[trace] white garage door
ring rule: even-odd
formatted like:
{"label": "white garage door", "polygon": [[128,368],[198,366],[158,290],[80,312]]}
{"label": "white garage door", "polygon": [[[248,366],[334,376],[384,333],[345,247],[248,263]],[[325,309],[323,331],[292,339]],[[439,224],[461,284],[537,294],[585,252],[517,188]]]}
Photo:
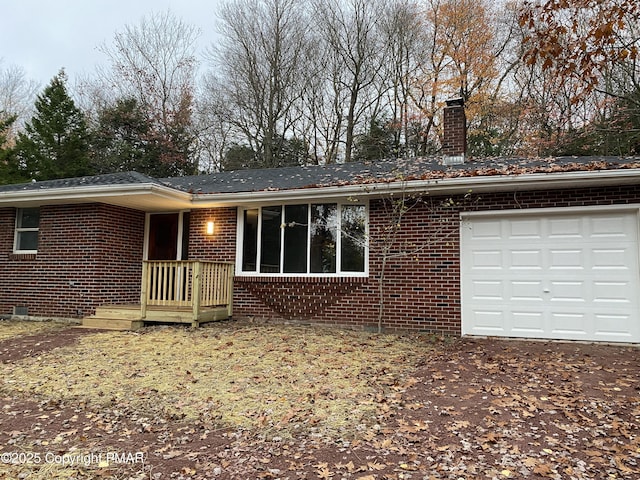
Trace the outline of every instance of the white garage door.
{"label": "white garage door", "polygon": [[502,214],[469,214],[461,219],[462,334],[468,335],[498,336],[624,342],[640,342],[639,307],[640,287],[638,257],[638,214],[636,210],[582,212],[543,214],[539,210],[533,214],[506,215]]}

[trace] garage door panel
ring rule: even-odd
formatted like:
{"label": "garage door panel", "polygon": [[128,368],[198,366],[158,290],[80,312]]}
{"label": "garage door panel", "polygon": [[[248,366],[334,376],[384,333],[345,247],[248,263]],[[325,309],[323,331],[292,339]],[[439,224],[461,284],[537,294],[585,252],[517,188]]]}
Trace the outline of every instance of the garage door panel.
{"label": "garage door panel", "polygon": [[502,257],[502,252],[498,250],[478,250],[472,252],[472,261],[474,270],[483,269],[501,269],[503,264]]}
{"label": "garage door panel", "polygon": [[470,231],[470,237],[473,239],[498,240],[502,238],[502,222],[498,220],[494,221],[488,220],[480,223],[476,222],[472,223],[468,227]]}
{"label": "garage door panel", "polygon": [[632,229],[634,220],[630,219],[628,215],[602,215],[592,217],[590,223],[590,233],[592,238],[628,238],[631,229]]}
{"label": "garage door panel", "polygon": [[[620,282],[608,281],[610,282],[600,281],[595,281],[593,284],[593,302],[596,304],[600,304],[604,303],[609,304],[617,304],[622,303],[628,305],[632,303],[632,299],[634,295],[634,289],[631,282],[626,281]],[[608,305],[612,308],[615,308],[615,305]]]}
{"label": "garage door panel", "polygon": [[569,269],[576,270],[583,270],[585,261],[584,258],[584,253],[582,249],[559,249],[555,248],[549,251],[549,259],[550,263],[549,268],[559,270]]}
{"label": "garage door panel", "polygon": [[583,304],[586,301],[585,296],[585,281],[551,281],[549,289],[549,302],[575,302]]}
{"label": "garage door panel", "polygon": [[610,313],[597,313],[594,317],[594,329],[596,334],[600,336],[613,337],[626,337],[632,339],[634,331],[630,331],[628,327],[632,320],[629,315],[622,314],[618,315]]}
{"label": "garage door panel", "polygon": [[640,279],[638,264],[638,221],[635,209],[622,212],[593,212],[562,214],[555,212],[548,216],[524,214],[497,218],[479,217],[466,219],[461,230],[461,264],[463,313],[462,334],[526,337],[640,342]]}
{"label": "garage door panel", "polygon": [[529,249],[525,250],[510,250],[510,268],[517,269],[539,270],[543,267],[541,265],[542,259],[542,252],[538,249]]}
{"label": "garage door panel", "polygon": [[542,228],[542,224],[540,220],[532,219],[528,219],[524,220],[515,220],[509,223],[509,238],[513,240],[528,239],[528,240],[535,239],[539,239],[543,237]]}
{"label": "garage door panel", "polygon": [[554,219],[552,218],[548,220],[549,230],[548,238],[552,239],[556,241],[567,239],[574,240],[578,238],[582,238],[584,229],[582,219],[578,218],[560,219]]}
{"label": "garage door panel", "polygon": [[503,288],[504,290],[503,282],[499,280],[475,280],[472,284],[472,291],[471,295],[474,300],[479,301],[501,301],[504,297]]}
{"label": "garage door panel", "polygon": [[543,300],[542,296],[543,292],[542,282],[533,280],[534,281],[510,281],[511,293],[509,298],[511,302],[516,302],[529,301],[542,302]]}
{"label": "garage door panel", "polygon": [[594,269],[603,270],[615,270],[619,269],[628,270],[629,267],[628,262],[628,258],[634,254],[630,250],[631,246],[627,246],[620,248],[596,248],[592,249],[593,267]]}
{"label": "garage door panel", "polygon": [[557,311],[552,314],[550,323],[551,327],[551,337],[565,337],[572,335],[574,340],[576,335],[586,337],[588,328],[585,328],[588,321],[586,314],[575,312],[563,312]]}
{"label": "garage door panel", "polygon": [[513,311],[511,314],[511,331],[515,333],[518,336],[538,336],[544,333],[544,328],[541,326],[544,321],[540,312],[538,311]]}
{"label": "garage door panel", "polygon": [[504,312],[501,310],[478,310],[476,313],[476,323],[474,327],[479,334],[496,335],[504,334],[505,330],[505,321]]}

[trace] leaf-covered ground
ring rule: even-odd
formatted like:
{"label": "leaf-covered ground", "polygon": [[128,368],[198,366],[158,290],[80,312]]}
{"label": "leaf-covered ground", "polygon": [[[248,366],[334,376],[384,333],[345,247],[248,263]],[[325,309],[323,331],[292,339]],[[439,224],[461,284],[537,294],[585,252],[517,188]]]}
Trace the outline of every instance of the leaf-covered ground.
{"label": "leaf-covered ground", "polygon": [[5,320],[0,322],[0,341],[6,340],[11,338],[47,332],[52,332],[64,329],[69,326],[64,324],[51,322],[29,322],[21,321]]}
{"label": "leaf-covered ground", "polygon": [[3,376],[0,395],[0,478],[227,479],[504,479],[640,479],[640,444],[638,425],[640,414],[640,350],[634,347],[566,343],[487,340],[438,341],[426,335],[396,336],[317,328],[220,323],[199,330],[156,327],[133,333],[70,329],[45,331],[30,337],[28,325],[0,343]]}

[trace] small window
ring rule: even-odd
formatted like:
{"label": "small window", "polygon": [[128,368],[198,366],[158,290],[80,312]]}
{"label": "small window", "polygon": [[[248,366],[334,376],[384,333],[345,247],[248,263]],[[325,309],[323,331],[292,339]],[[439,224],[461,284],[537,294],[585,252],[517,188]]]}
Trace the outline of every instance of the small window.
{"label": "small window", "polygon": [[17,253],[36,253],[38,249],[38,243],[40,216],[40,208],[25,208],[17,210],[14,250]]}

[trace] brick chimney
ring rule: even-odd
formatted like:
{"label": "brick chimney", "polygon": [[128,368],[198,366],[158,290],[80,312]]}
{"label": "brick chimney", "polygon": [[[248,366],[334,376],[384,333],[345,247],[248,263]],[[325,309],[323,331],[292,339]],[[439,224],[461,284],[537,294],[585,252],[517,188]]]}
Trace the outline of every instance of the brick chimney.
{"label": "brick chimney", "polygon": [[443,113],[443,142],[442,147],[444,165],[451,165],[464,163],[467,145],[466,140],[466,118],[464,106],[464,100],[461,98],[447,100]]}

